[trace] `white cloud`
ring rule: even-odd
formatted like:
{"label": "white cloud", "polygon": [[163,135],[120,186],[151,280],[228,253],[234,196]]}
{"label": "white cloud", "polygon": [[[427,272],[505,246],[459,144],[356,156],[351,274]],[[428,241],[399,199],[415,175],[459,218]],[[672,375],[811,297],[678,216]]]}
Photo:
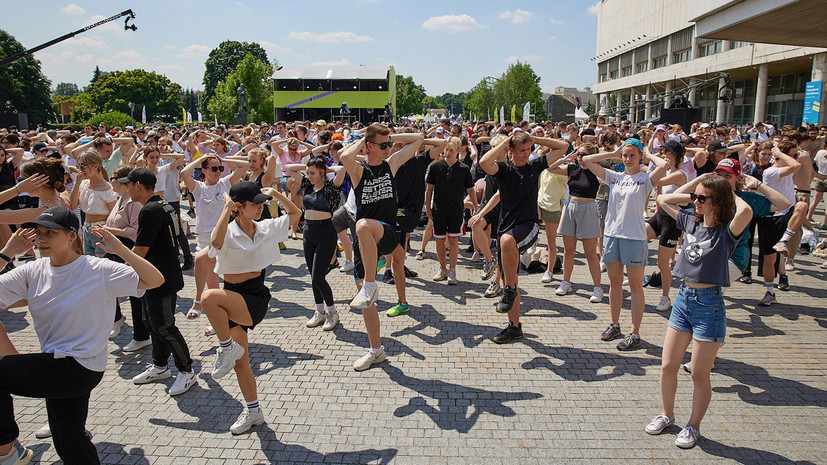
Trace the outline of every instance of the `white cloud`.
{"label": "white cloud", "polygon": [[351,62],[345,58],[335,61],[323,61],[311,63],[310,66],[329,66],[333,67],[338,66],[352,66]]}
{"label": "white cloud", "polygon": [[291,53],[293,50],[290,48],[283,47],[277,44],[271,42],[265,41],[260,41],[258,44],[268,52],[272,53],[276,52],[285,53]]}
{"label": "white cloud", "polygon": [[555,36],[551,36],[550,35],[549,40],[557,40],[557,37]]}
{"label": "white cloud", "polygon": [[65,14],[75,16],[84,14],[85,10],[81,7],[75,4],[69,4],[59,9]]}
{"label": "white cloud", "polygon": [[589,6],[587,9],[588,14],[592,15],[597,16],[599,11],[600,1],[599,1],[593,5]]}
{"label": "white cloud", "polygon": [[469,30],[483,28],[476,19],[468,15],[445,15],[443,16],[435,16],[428,19],[420,26],[426,29],[437,30],[446,30],[450,32],[468,31]]}
{"label": "white cloud", "polygon": [[162,50],[174,50],[178,48],[176,45],[170,44],[166,44],[162,46]]}
{"label": "white cloud", "polygon": [[499,14],[497,18],[504,19],[510,19],[512,23],[516,24],[523,23],[527,21],[534,16],[534,13],[529,11],[518,9],[513,10],[515,11],[505,11]]}
{"label": "white cloud", "polygon": [[205,57],[209,54],[212,49],[212,47],[204,45],[192,44],[186,47],[182,48],[178,56],[182,58],[201,58]]}
{"label": "white cloud", "polygon": [[291,32],[288,36],[289,39],[297,40],[310,41],[320,43],[335,43],[342,42],[347,43],[366,42],[374,40],[369,36],[360,36],[352,32],[340,31],[338,32],[315,33],[309,32]]}
{"label": "white cloud", "polygon": [[563,21],[555,19],[556,18],[550,18],[550,22],[553,24],[558,25],[563,25],[564,23]]}
{"label": "white cloud", "polygon": [[544,60],[544,57],[535,54],[527,56],[520,57],[513,55],[506,58],[505,61],[507,63],[515,63],[518,61],[523,63],[532,62],[536,62]]}

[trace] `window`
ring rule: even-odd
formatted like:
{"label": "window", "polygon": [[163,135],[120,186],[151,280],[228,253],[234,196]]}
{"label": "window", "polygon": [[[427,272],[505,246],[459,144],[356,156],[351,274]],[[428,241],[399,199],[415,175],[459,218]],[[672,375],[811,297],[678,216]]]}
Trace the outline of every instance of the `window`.
{"label": "window", "polygon": [[632,67],[630,66],[628,67],[626,67],[621,70],[621,77],[626,77],[632,75]]}
{"label": "window", "polygon": [[718,40],[709,41],[699,42],[699,56],[701,57],[710,56],[721,52],[723,46],[722,41]]}
{"label": "window", "polygon": [[680,51],[673,54],[673,57],[672,64],[684,62],[691,60],[691,50],[682,50],[684,51]]}
{"label": "window", "polygon": [[303,86],[301,80],[295,79],[289,79],[285,80],[277,80],[275,83],[275,89],[278,91],[297,91],[302,90]]}
{"label": "window", "polygon": [[661,57],[653,58],[652,68],[655,69],[661,68],[667,66],[667,59],[666,55]]}
{"label": "window", "polygon": [[324,91],[329,90],[330,86],[330,81],[324,80],[311,79],[303,80],[303,90],[308,91]]}
{"label": "window", "polygon": [[732,49],[738,48],[751,45],[753,44],[751,42],[737,41],[732,41],[731,46]]}
{"label": "window", "polygon": [[635,68],[635,73],[640,73],[648,71],[648,63],[643,62],[645,63],[638,63]]}
{"label": "window", "polygon": [[612,71],[609,78],[612,79],[617,79],[618,77],[618,71]]}

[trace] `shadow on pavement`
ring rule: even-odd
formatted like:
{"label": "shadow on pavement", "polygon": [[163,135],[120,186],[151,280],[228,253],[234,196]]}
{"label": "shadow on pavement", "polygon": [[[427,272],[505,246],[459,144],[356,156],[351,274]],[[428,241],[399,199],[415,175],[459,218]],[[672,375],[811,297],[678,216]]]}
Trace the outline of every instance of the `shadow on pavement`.
{"label": "shadow on pavement", "polygon": [[258,464],[267,463],[271,464],[294,463],[328,463],[351,464],[389,464],[397,455],[398,449],[369,449],[358,451],[322,453],[314,451],[298,444],[288,444],[280,442],[276,437],[275,432],[266,424],[259,427],[254,427],[253,431],[259,438],[262,452],[266,455],[268,462],[254,462]]}
{"label": "shadow on pavement", "polygon": [[697,446],[709,455],[730,459],[738,462],[742,464],[773,463],[787,463],[799,465],[815,465],[811,461],[793,461],[781,455],[772,452],[745,447],[732,447],[719,442],[702,437]]}

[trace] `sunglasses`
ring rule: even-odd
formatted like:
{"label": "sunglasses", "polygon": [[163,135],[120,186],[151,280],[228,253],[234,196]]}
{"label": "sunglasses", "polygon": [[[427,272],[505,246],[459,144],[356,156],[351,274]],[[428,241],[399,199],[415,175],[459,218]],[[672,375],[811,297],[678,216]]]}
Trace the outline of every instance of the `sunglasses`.
{"label": "sunglasses", "polygon": [[388,141],[388,142],[379,143],[371,142],[370,143],[378,146],[380,150],[384,150],[389,148],[393,146],[393,142],[392,141]]}
{"label": "sunglasses", "polygon": [[690,197],[693,202],[697,202],[696,201],[700,204],[703,204],[711,197],[706,195],[700,194],[690,193]]}
{"label": "sunglasses", "polygon": [[223,172],[224,170],[224,166],[222,165],[218,165],[220,166],[214,166],[208,167],[205,169],[212,170],[212,172]]}

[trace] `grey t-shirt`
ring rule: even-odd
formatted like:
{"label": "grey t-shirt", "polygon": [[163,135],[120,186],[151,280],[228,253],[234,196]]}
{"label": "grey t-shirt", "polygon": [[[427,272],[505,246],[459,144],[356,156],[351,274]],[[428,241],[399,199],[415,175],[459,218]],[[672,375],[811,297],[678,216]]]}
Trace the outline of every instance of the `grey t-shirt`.
{"label": "grey t-shirt", "polygon": [[729,229],[729,224],[722,225],[717,228],[709,228],[694,222],[695,216],[694,209],[681,209],[677,218],[677,227],[686,232],[682,251],[673,270],[675,276],[697,283],[728,287],[730,283],[729,271],[727,263],[737,244],[739,238],[732,235]]}

